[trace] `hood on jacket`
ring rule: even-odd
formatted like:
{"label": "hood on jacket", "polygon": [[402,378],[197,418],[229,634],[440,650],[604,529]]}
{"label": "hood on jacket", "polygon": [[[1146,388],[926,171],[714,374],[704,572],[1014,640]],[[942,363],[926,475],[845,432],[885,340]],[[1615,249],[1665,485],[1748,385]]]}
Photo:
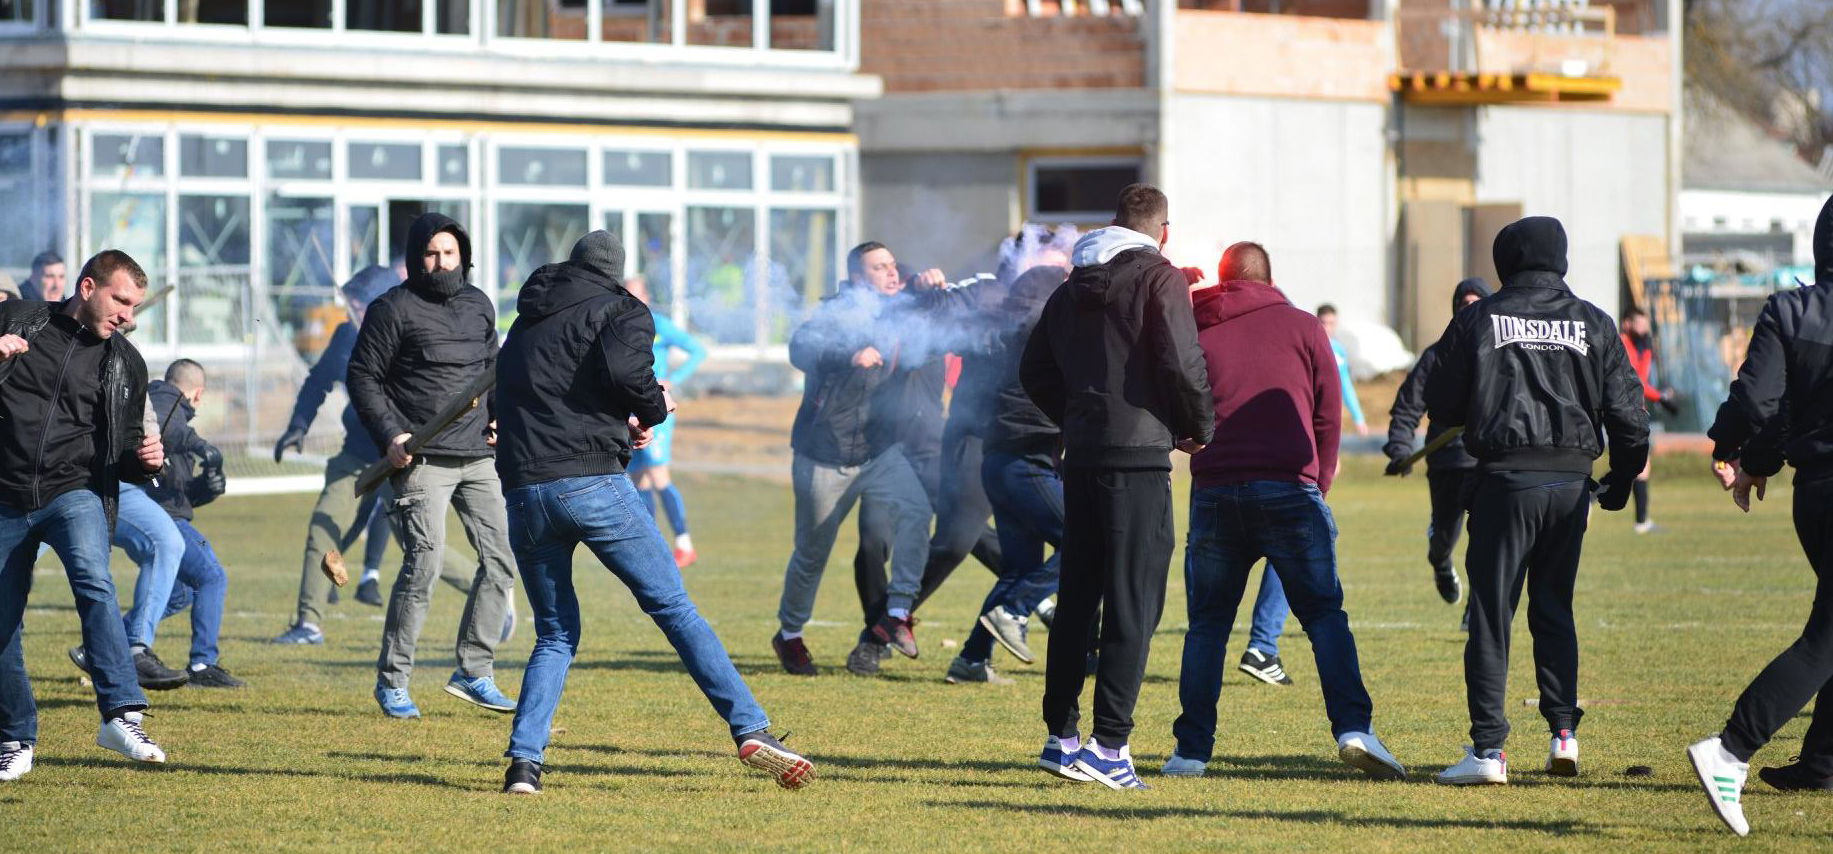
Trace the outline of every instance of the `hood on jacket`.
{"label": "hood on jacket", "polygon": [[1251,281],[1231,281],[1193,293],[1193,309],[1198,329],[1203,330],[1256,311],[1271,307],[1290,304],[1289,300],[1273,284]]}
{"label": "hood on jacket", "polygon": [[1452,307],[1454,315],[1460,308],[1463,300],[1467,295],[1476,295],[1479,299],[1488,297],[1491,293],[1485,280],[1479,276],[1462,280],[1456,286],[1454,290]]}
{"label": "hood on jacket", "polygon": [[1813,243],[1816,282],[1825,285],[1833,285],[1833,197],[1830,197],[1821,210],[1814,232]]}
{"label": "hood on jacket", "polygon": [[1561,224],[1556,218],[1537,216],[1524,218],[1505,227],[1496,237],[1493,248],[1493,261],[1499,277],[1505,286],[1519,274],[1527,272],[1547,272],[1563,277],[1567,271],[1567,235]]}
{"label": "hood on jacket", "polygon": [[531,274],[519,291],[517,301],[518,316],[536,320],[557,314],[593,298],[623,293],[620,274],[624,259],[624,250],[617,238],[608,232],[600,230],[589,233],[576,242],[568,261],[542,266]]}
{"label": "hood on jacket", "polygon": [[1143,248],[1157,252],[1160,248],[1157,240],[1139,232],[1116,225],[1094,230],[1084,235],[1077,241],[1071,254],[1072,265],[1077,268],[1090,267],[1107,263],[1122,252]]}
{"label": "hood on jacket", "polygon": [[354,274],[341,288],[343,294],[348,298],[368,304],[400,283],[391,269],[378,265],[370,265]]}
{"label": "hood on jacket", "polygon": [[[428,212],[419,216],[410,224],[406,244],[407,285],[422,294],[440,300],[446,299],[463,290],[468,281],[472,263],[471,241],[461,225],[451,218],[436,212]],[[456,271],[425,271],[421,259],[434,236],[442,232],[452,234],[458,241],[460,253],[460,265]]]}
{"label": "hood on jacket", "polygon": [[[189,400],[177,386],[160,379],[153,379],[148,384],[148,396],[156,416],[162,420],[159,426],[162,431],[181,418],[187,423],[196,412]],[[177,416],[171,415],[171,407],[182,408],[182,415]]]}

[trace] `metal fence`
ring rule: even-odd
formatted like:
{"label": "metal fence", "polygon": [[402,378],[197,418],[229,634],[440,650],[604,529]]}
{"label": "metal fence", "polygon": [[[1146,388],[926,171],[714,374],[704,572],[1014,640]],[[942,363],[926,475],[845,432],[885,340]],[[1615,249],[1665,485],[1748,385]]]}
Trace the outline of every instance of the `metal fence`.
{"label": "metal fence", "polygon": [[1652,379],[1657,388],[1670,388],[1679,394],[1680,412],[1674,415],[1661,414],[1661,423],[1676,432],[1703,432],[1710,426],[1747,349],[1750,331],[1767,298],[1784,287],[1769,276],[1723,276],[1706,280],[1685,279],[1652,281],[1645,284],[1656,331],[1656,374]]}

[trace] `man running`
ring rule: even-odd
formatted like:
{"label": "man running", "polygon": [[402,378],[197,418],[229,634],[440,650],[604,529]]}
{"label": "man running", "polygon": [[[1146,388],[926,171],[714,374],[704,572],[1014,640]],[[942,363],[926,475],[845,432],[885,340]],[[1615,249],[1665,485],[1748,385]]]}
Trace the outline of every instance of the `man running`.
{"label": "man running", "polygon": [[[691,538],[684,501],[671,476],[672,444],[677,420],[672,413],[667,419],[654,427],[649,444],[633,453],[629,471],[645,507],[653,518],[659,501],[674,532],[673,555],[678,568],[685,568],[696,562],[698,557]],[[650,309],[656,333],[653,349],[655,376],[671,389],[677,389],[691,377],[708,354],[705,345],[672,321],[666,313],[655,309],[645,277],[636,274],[625,281],[625,289]],[[671,365],[670,352],[677,349],[685,354],[685,360],[678,366]]]}

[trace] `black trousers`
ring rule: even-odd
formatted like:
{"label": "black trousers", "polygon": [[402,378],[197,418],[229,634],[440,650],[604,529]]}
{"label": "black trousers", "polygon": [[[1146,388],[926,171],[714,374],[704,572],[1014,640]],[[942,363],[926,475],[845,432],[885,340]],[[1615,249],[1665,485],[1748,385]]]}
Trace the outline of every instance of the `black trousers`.
{"label": "black trousers", "polygon": [[1428,530],[1428,562],[1435,570],[1447,568],[1454,564],[1452,556],[1464,528],[1466,513],[1465,505],[1466,481],[1475,475],[1472,469],[1428,469],[1427,476],[1430,500],[1430,522]]}
{"label": "black trousers", "polygon": [[1819,697],[1799,754],[1805,770],[1823,777],[1833,776],[1833,479],[1814,483],[1796,482],[1793,511],[1796,531],[1818,580],[1812,607],[1802,635],[1760,673],[1739,698],[1722,734],[1724,749],[1746,762],[1818,693]]}
{"label": "black trousers", "polygon": [[[971,554],[997,576],[1001,565],[999,539],[988,522],[993,512],[981,479],[982,440],[961,430],[946,430],[938,453],[906,452],[930,498],[936,520],[917,603],[918,608]],[[860,544],[855,556],[855,581],[867,629],[884,617],[888,581],[887,567],[895,521],[889,511],[871,500],[862,500],[858,519]]]}
{"label": "black trousers", "polygon": [[1525,586],[1529,595],[1528,614],[1540,699],[1539,707],[1551,731],[1576,730],[1582,713],[1577,704],[1579,652],[1571,605],[1591,503],[1590,483],[1583,475],[1537,472],[1502,472],[1477,475],[1469,499],[1469,543],[1466,556],[1469,579],[1469,634],[1464,657],[1472,744],[1479,751],[1502,748],[1510,730],[1505,710],[1511,622]]}
{"label": "black trousers", "polygon": [[1170,472],[1162,470],[1113,470],[1065,466],[1064,471],[1065,531],[1061,552],[1061,578],[1047,658],[1043,718],[1049,732],[1062,736],[1078,733],[1079,699],[1084,684],[1091,629],[1099,619],[1093,737],[1114,749],[1126,744],[1133,728],[1132,716],[1148,659],[1150,641],[1163,612],[1170,561],[1174,548]]}

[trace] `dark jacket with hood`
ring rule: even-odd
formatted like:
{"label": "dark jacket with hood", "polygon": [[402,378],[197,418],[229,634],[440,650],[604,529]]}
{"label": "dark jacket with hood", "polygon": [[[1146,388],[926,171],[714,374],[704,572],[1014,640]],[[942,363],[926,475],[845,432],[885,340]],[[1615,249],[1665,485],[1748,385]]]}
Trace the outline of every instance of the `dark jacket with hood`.
{"label": "dark jacket with hood", "polygon": [[[1032,400],[1022,384],[1019,374],[1021,356],[1046,303],[1067,278],[1068,270],[1060,267],[1040,266],[1027,271],[1014,282],[1003,305],[996,314],[1008,327],[995,341],[990,352],[981,358],[993,380],[983,436],[986,449],[1017,455],[1043,454],[1054,457],[1061,452],[1062,431]],[[957,406],[963,386],[967,386],[967,373],[964,367],[962,383],[957,389]]]}
{"label": "dark jacket with hood", "polygon": [[1502,289],[1456,314],[1436,347],[1441,355],[1426,384],[1427,411],[1435,427],[1466,426],[1465,445],[1483,471],[1543,471],[1590,475],[1593,461],[1602,454],[1601,432],[1608,431],[1611,470],[1617,478],[1636,476],[1646,464],[1649,447],[1648,417],[1640,387],[1610,315],[1574,295],[1565,282],[1567,238],[1558,219],[1532,216],[1505,227],[1496,238],[1493,253]]}
{"label": "dark jacket with hood", "polygon": [[499,361],[497,468],[505,490],[570,477],[623,473],[632,453],[628,421],[633,415],[643,426],[654,427],[668,417],[663,391],[653,372],[655,328],[649,308],[621,287],[624,249],[610,232],[593,231],[577,242],[568,261],[539,267],[521,287],[514,321]]}
{"label": "dark jacket with hood", "polygon": [[[145,483],[157,475],[146,471],[136,455],[144,436],[147,378],[144,359],[122,333],[100,340],[53,304],[38,301],[10,300],[0,304],[0,335],[19,335],[32,346],[26,353],[0,362],[0,444],[0,503],[19,512],[41,509],[60,494],[82,487],[99,494],[111,529],[116,516],[120,482]],[[84,367],[73,373],[68,369],[77,363]]]}
{"label": "dark jacket with hood", "polygon": [[162,428],[162,440],[168,461],[166,474],[147,487],[148,494],[175,519],[193,520],[195,507],[206,505],[222,495],[226,487],[221,451],[201,437],[189,424],[195,415],[195,408],[178,387],[163,380],[154,380],[149,384],[148,395],[155,420]]}
{"label": "dark jacket with hood", "polygon": [[1191,458],[1193,485],[1201,487],[1256,481],[1311,483],[1328,493],[1336,470],[1343,408],[1340,375],[1330,341],[1317,317],[1294,306],[1271,283],[1232,281],[1196,292],[1193,308],[1211,385],[1217,441]]}
{"label": "dark jacket with hood", "polygon": [[[1436,343],[1423,350],[1397,392],[1395,401],[1390,411],[1390,426],[1384,452],[1390,459],[1404,459],[1414,452],[1415,433],[1426,412],[1425,390],[1431,374],[1442,357]],[[1425,460],[1428,470],[1467,470],[1476,468],[1477,462],[1464,447],[1464,439],[1460,434],[1443,447],[1428,455]],[[1491,294],[1483,278],[1470,278],[1459,282],[1453,292],[1453,315],[1460,311],[1464,298],[1473,295],[1481,299]],[[1428,445],[1450,428],[1433,421],[1427,428],[1426,441]]]}
{"label": "dark jacket with hood", "polygon": [[1020,379],[1037,407],[1062,428],[1066,463],[1085,467],[1168,470],[1174,443],[1187,438],[1206,444],[1212,439],[1213,421],[1209,384],[1184,275],[1161,254],[1155,240],[1137,232],[1115,226],[1089,232],[1076,244],[1070,278],[1047,303],[1022,355]]}
{"label": "dark jacket with hood", "polygon": [[[471,243],[457,222],[439,213],[426,213],[414,220],[408,232],[410,278],[402,285],[380,296],[368,309],[351,356],[346,383],[357,413],[377,447],[386,448],[397,435],[412,432],[486,371],[494,369],[498,348],[493,305],[480,289],[465,283],[471,268]],[[478,406],[456,420],[420,450],[423,455],[480,458],[494,453],[487,442],[487,426],[494,417],[489,406]],[[420,257],[436,233],[453,233],[460,247],[461,265],[456,271],[428,272],[420,266]]]}
{"label": "dark jacket with hood", "polygon": [[[310,427],[325,399],[337,384],[346,382],[348,367],[360,331],[355,323],[344,322],[335,329],[325,349],[309,371],[298,394],[287,431],[304,434]],[[341,453],[353,456],[367,463],[380,459],[381,451],[363,424],[352,400],[340,414],[345,436]],[[369,294],[364,303],[370,303],[399,283],[392,271],[380,266],[372,266],[356,273],[344,289],[347,294],[354,292]]]}
{"label": "dark jacket with hood", "polygon": [[1715,441],[1714,457],[1720,460],[1741,459],[1743,467],[1753,475],[1768,476],[1777,473],[1785,462],[1796,466],[1798,483],[1833,478],[1833,291],[1833,202],[1831,198],[1822,209],[1814,234],[1816,284],[1771,296],[1760,314],[1751,337],[1746,357],[1708,435]]}

